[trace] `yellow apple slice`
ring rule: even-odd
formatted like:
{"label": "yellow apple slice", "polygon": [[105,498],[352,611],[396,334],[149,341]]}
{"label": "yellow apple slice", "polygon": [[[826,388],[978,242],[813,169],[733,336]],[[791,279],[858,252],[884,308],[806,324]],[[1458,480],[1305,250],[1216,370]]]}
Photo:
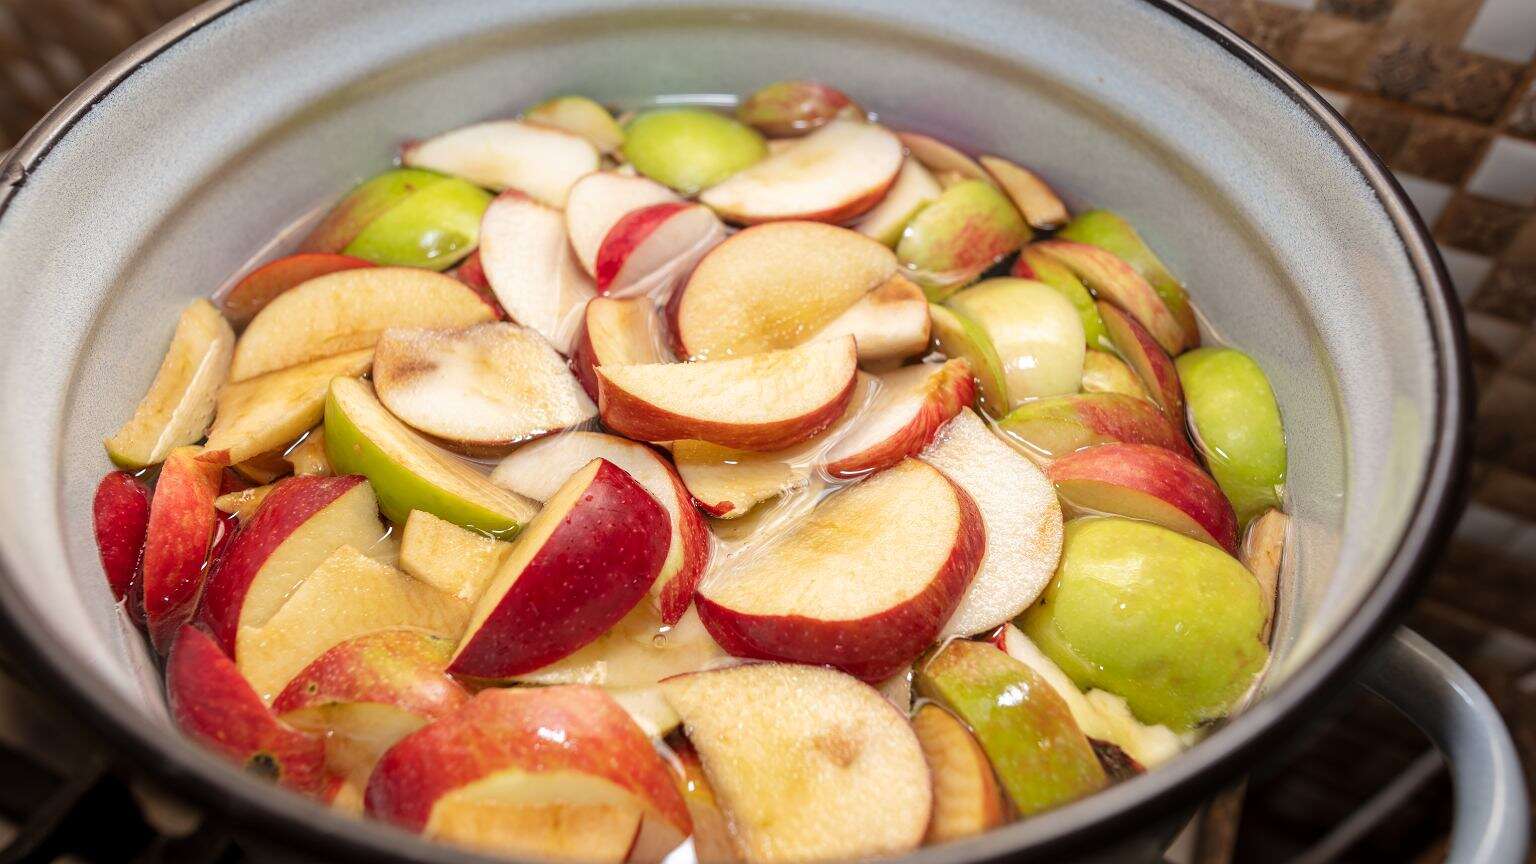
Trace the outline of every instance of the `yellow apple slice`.
{"label": "yellow apple slice", "polygon": [[1041,230],[1054,230],[1066,224],[1070,216],[1065,204],[1049,185],[1036,174],[1010,161],[996,156],[984,155],[978,160],[994,181],[1009,197],[1031,227]]}
{"label": "yellow apple slice", "polygon": [[937,138],[919,133],[903,132],[898,134],[900,141],[914,158],[935,174],[953,174],[965,179],[976,179],[991,182],[991,178],[983,167],[970,157],[953,146]]}
{"label": "yellow apple slice", "polygon": [[427,169],[459,177],[494,191],[517,189],[553,207],[564,207],[571,188],[580,177],[598,169],[600,158],[597,148],[583,137],[560,129],[516,121],[504,120],[475,124],[450,131],[405,147],[401,155],[402,164],[408,167]]}
{"label": "yellow apple slice", "polygon": [[366,348],[259,375],[224,387],[218,398],[218,410],[204,448],[210,452],[227,451],[230,463],[240,463],[265,452],[283,447],[319,423],[323,415],[325,399],[332,379],[339,376],[356,377],[365,374],[372,364],[373,349]]}
{"label": "yellow apple slice", "polygon": [[875,206],[895,181],[903,161],[902,145],[896,136],[882,126],[853,119],[835,119],[783,151],[746,168],[702,193],[699,200],[729,221],[744,224],[796,219],[842,224]]}
{"label": "yellow apple slice", "polygon": [[906,158],[895,182],[880,203],[863,216],[854,229],[893,249],[899,240],[906,225],[919,209],[939,196],[943,190],[938,181],[916,158]]}
{"label": "yellow apple slice", "polygon": [[1003,823],[1006,819],[1001,792],[986,753],[961,721],[935,703],[928,702],[920,708],[911,721],[928,763],[932,777],[934,805],[924,842],[930,844],[942,843],[982,833]]}
{"label": "yellow apple slice", "polygon": [[399,565],[405,572],[441,591],[471,603],[478,601],[485,588],[512,550],[512,544],[455,525],[427,512],[412,510],[406,520],[402,534]]}

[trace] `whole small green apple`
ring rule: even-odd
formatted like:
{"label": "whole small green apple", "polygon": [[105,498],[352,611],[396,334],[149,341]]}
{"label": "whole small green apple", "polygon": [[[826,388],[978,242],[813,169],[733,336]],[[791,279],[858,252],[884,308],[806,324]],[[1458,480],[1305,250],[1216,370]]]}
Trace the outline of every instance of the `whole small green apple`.
{"label": "whole small green apple", "polygon": [[905,228],[896,249],[898,259],[910,278],[922,285],[931,301],[938,302],[978,278],[980,274],[1029,240],[1033,234],[1010,200],[992,184],[981,180],[964,180],[947,187],[939,197],[917,212]]}
{"label": "whole small green apple", "polygon": [[724,180],[739,171],[756,163],[767,155],[766,142],[756,130],[738,121],[711,111],[695,108],[673,108],[646,111],[633,118],[625,127],[624,156],[641,174],[664,184],[685,195],[690,195]]}
{"label": "whole small green apple", "polygon": [[1180,355],[1175,364],[1183,387],[1193,437],[1214,476],[1244,525],[1267,509],[1280,507],[1287,466],[1287,450],[1281,417],[1271,385],[1261,367],[1248,355],[1231,348],[1202,348]]}
{"label": "whole small green apple", "polygon": [[477,245],[481,220],[492,199],[491,193],[461,179],[432,174],[431,179],[368,223],[342,251],[346,254],[382,265],[419,267],[439,271],[448,269],[470,254]]}

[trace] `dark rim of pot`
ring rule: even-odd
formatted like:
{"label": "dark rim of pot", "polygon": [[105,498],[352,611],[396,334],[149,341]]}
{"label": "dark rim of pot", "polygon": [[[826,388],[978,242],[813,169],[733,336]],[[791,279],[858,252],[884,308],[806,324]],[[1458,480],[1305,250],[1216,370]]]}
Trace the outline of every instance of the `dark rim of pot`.
{"label": "dark rim of pot", "polygon": [[[1176,821],[1275,748],[1288,729],[1314,718],[1398,623],[1433,564],[1459,513],[1471,394],[1461,313],[1433,241],[1394,178],[1324,99],[1258,49],[1181,0],[1141,0],[1223,47],[1286,94],[1335,140],[1373,190],[1394,225],[1417,276],[1434,343],[1438,396],[1433,447],[1412,517],[1381,578],[1342,627],[1300,670],[1206,741],[1157,770],[1067,806],[962,842],[920,850],[904,859],[911,862],[987,861],[1061,855],[1109,846]],[[150,723],[122,698],[86,688],[50,650],[51,635],[26,611],[30,602],[15,588],[13,573],[0,575],[0,633],[24,668],[148,772],[199,806],[227,818],[246,840],[354,862],[460,862],[489,860],[373,823],[343,817],[251,777]],[[183,15],[108,64],[78,87],[15,147],[0,168],[0,217],[30,173],[93,106],[136,70],[202,27],[252,0],[216,0]]]}

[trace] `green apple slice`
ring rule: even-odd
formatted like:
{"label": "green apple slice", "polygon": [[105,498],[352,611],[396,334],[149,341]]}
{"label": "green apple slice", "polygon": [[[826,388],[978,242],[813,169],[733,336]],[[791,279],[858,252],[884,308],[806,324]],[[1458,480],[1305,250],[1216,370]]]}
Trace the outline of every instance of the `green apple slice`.
{"label": "green apple slice", "polygon": [[[1171,273],[1130,223],[1110,210],[1094,210],[1079,215],[1061,230],[1058,237],[1099,247],[1121,258],[1149,282],[1191,340],[1198,340],[1198,322],[1184,287]],[[1191,341],[1191,347],[1199,342]]]}
{"label": "green apple slice", "polygon": [[1271,385],[1261,367],[1246,354],[1231,348],[1202,348],[1181,355],[1175,363],[1184,392],[1192,434],[1213,475],[1234,508],[1243,526],[1267,509],[1280,507],[1286,474],[1287,451],[1281,417]]}
{"label": "green apple slice", "polygon": [[1114,346],[1092,296],[1088,289],[1072,271],[1052,258],[1026,246],[1021,252],[1012,270],[1012,275],[1036,280],[1045,283],[1060,293],[1074,305],[1082,320],[1087,348],[1113,352]]}
{"label": "green apple slice", "polygon": [[1011,201],[993,185],[983,180],[964,180],[947,188],[908,222],[896,248],[898,258],[910,278],[922,285],[932,301],[940,301],[977,278],[1005,256],[1015,251],[1032,237],[1031,231]]}
{"label": "green apple slice", "polygon": [[944,306],[930,303],[931,330],[936,348],[948,358],[962,358],[967,360],[979,384],[978,391],[980,406],[991,416],[1000,417],[1009,411],[1008,391],[1002,361],[986,332],[977,324],[962,314]]}
{"label": "green apple slice", "polygon": [[1010,410],[1031,399],[1076,393],[1081,385],[1086,347],[1082,321],[1072,303],[1050,286],[1032,280],[1012,278],[989,279],[956,293],[944,303],[978,324],[987,334],[1002,363],[1006,382]]}
{"label": "green apple slice", "polygon": [[537,511],[538,507],[520,496],[492,484],[487,477],[462,460],[426,441],[392,416],[378,400],[370,385],[355,378],[337,378],[332,382],[325,409],[326,453],[337,474],[361,474],[368,478],[378,498],[381,511],[393,522],[404,523],[412,510],[420,510],[451,523],[501,539],[510,539]]}
{"label": "green apple slice", "polygon": [[445,178],[443,174],[417,169],[397,169],[384,172],[358,185],[339,202],[310,233],[301,244],[300,252],[340,253],[372,222],[420,190]]}
{"label": "green apple slice", "polygon": [[739,171],[758,162],[767,155],[767,146],[762,136],[751,127],[715,112],[696,108],[675,108],[646,111],[633,118],[625,129],[624,156],[637,171],[688,196],[724,180]]}
{"label": "green apple slice", "polygon": [[365,225],[342,251],[346,254],[383,265],[419,267],[437,271],[446,270],[468,256],[478,243],[481,220],[492,198],[490,193],[462,179],[421,172],[412,172],[433,178]]}

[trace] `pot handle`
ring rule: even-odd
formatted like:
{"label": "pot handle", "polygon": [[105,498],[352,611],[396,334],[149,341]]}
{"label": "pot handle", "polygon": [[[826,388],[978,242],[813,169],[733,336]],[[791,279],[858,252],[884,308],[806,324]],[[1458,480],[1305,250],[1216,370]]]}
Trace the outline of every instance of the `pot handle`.
{"label": "pot handle", "polygon": [[1453,828],[1447,864],[1522,864],[1529,843],[1529,809],[1522,767],[1507,729],[1492,702],[1466,671],[1423,637],[1403,627],[1368,664],[1360,680],[1365,687],[1391,703],[1425,733],[1442,753],[1452,777],[1455,799]]}

